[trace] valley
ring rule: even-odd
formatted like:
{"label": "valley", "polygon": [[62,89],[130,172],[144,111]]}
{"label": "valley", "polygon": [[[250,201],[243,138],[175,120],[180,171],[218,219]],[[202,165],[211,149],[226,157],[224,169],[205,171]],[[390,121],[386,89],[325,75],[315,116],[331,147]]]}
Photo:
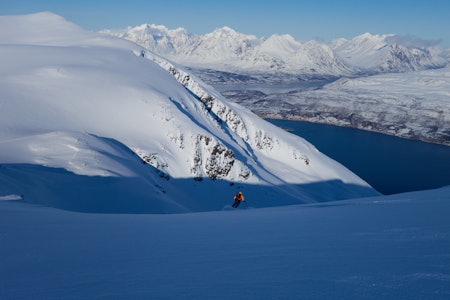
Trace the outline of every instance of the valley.
{"label": "valley", "polygon": [[220,28],[210,33],[202,35],[191,34],[185,28],[171,29],[161,25],[143,24],[123,30],[104,30],[105,34],[117,36],[137,43],[166,58],[179,64],[222,93],[225,97],[250,109],[263,118],[299,120],[368,130],[410,139],[445,145],[450,145],[450,72],[447,66],[449,59],[448,50],[424,42],[418,39],[413,40],[392,34],[376,35],[366,33],[350,39],[337,39],[329,43],[314,41],[300,42],[288,35],[276,35],[261,38],[240,33],[228,27]]}

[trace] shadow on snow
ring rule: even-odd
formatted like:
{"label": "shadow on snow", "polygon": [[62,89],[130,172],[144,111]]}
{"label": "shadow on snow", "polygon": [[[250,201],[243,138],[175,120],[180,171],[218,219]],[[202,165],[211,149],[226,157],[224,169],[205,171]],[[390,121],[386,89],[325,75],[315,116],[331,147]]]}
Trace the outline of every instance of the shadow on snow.
{"label": "shadow on snow", "polygon": [[52,168],[38,165],[26,164],[2,164],[0,168],[0,195],[14,194],[23,196],[24,201],[72,211],[95,213],[152,213],[156,214],[194,212],[221,210],[233,203],[233,196],[238,191],[243,191],[247,205],[243,204],[240,208],[250,207],[255,208],[330,201],[378,195],[371,189],[366,187],[347,184],[337,180],[305,184],[297,184],[281,186],[267,186],[206,179],[199,181],[190,178],[182,179],[161,177],[159,171],[150,165],[142,165],[149,169],[149,177],[107,177],[78,175],[61,168]]}

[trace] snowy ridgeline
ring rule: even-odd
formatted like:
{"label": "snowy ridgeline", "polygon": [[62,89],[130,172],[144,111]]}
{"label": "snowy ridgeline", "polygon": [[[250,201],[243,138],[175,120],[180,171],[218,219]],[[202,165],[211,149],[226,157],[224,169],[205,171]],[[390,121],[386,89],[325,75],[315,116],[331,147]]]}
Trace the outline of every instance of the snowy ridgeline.
{"label": "snowy ridgeline", "polygon": [[264,121],[246,109],[227,100],[216,91],[178,66],[165,60],[136,44],[107,35],[85,31],[60,17],[48,12],[33,15],[0,17],[0,27],[9,29],[0,31],[0,178],[0,194],[16,194],[25,196],[25,200],[78,211],[101,212],[149,212],[158,213],[218,210],[229,204],[237,190],[243,190],[256,207],[260,207],[334,200],[375,195],[379,194],[366,183],[346,168],[322,154],[311,144]]}
{"label": "snowy ridgeline", "polygon": [[390,34],[382,35],[373,35],[366,33],[349,40],[339,39],[328,44],[317,41],[300,42],[289,35],[276,34],[269,37],[259,38],[253,35],[242,34],[228,27],[219,28],[213,32],[202,35],[193,35],[183,28],[171,30],[162,25],[142,24],[142,25],[119,30],[104,30],[103,32],[130,40],[149,49],[154,52],[186,66],[197,68],[231,72],[242,74],[270,74],[283,73],[292,75],[315,76],[346,76],[360,74],[374,74],[378,73],[414,71],[444,67],[448,62],[448,50],[426,44],[418,39],[412,40],[405,37]]}
{"label": "snowy ridgeline", "polygon": [[0,296],[1,300],[32,299],[204,299],[377,299],[401,300],[412,299],[441,300],[450,298],[450,217],[450,189],[446,187],[438,190],[343,201],[271,208],[189,214],[149,215],[81,214],[13,201],[0,201],[0,279]]}

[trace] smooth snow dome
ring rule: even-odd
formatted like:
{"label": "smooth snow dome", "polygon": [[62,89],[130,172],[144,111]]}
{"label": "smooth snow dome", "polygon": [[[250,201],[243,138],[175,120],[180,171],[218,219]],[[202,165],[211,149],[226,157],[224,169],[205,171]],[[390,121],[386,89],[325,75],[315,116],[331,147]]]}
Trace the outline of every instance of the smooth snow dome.
{"label": "smooth snow dome", "polygon": [[217,92],[181,68],[153,54],[142,46],[110,36],[86,31],[51,13],[40,13],[32,15],[0,17],[0,58],[0,162],[1,194],[20,194],[28,201],[74,210],[97,212],[153,212],[157,213],[219,210],[228,205],[238,190],[244,190],[252,207],[259,207],[334,200],[379,194],[366,183],[346,168],[322,154],[311,144],[268,123],[247,110],[226,100]]}

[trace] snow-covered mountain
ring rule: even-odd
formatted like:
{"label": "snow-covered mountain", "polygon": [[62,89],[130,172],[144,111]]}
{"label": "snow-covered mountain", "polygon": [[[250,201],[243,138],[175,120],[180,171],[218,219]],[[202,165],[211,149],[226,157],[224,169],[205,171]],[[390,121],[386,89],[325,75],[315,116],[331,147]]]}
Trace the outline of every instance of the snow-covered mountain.
{"label": "snow-covered mountain", "polygon": [[183,212],[221,209],[230,202],[236,190],[243,190],[253,207],[332,200],[378,194],[370,186],[346,168],[322,154],[308,142],[271,125],[240,106],[228,101],[212,88],[178,66],[133,43],[107,35],[85,31],[52,13],[0,17],[0,158],[0,194],[22,194],[25,200],[73,210],[111,212]]}
{"label": "snow-covered mountain", "polygon": [[441,55],[443,50],[433,47],[417,46],[410,44],[402,43],[401,39],[395,35],[391,34],[383,35],[373,35],[369,33],[365,33],[350,40],[340,39],[333,41],[331,45],[332,49],[348,64],[353,66],[366,73],[392,73],[414,71],[438,68],[442,68],[447,64],[447,60]]}
{"label": "snow-covered mountain", "polygon": [[203,69],[211,69],[228,72],[255,73],[278,73],[316,75],[348,75],[352,73],[353,69],[337,57],[328,45],[312,41],[304,43],[298,41],[289,35],[273,35],[268,38],[257,38],[256,36],[239,33],[228,27],[224,27],[203,35],[190,34],[183,28],[172,30],[160,25],[143,24],[139,26],[116,31],[110,30],[104,30],[103,32],[133,41],[161,55],[185,66]]}
{"label": "snow-covered mountain", "polygon": [[[171,30],[163,26],[145,24],[140,26],[119,31],[106,30],[105,32],[136,42],[170,59],[190,68],[190,71],[209,83],[217,86],[230,99],[245,105],[253,111],[264,117],[299,119],[348,126],[437,143],[448,144],[447,122],[448,114],[447,95],[449,50],[437,47],[437,42],[390,34],[378,35],[366,33],[349,40],[341,38],[327,44],[315,41],[300,42],[288,35],[275,35],[265,38],[242,34],[226,27],[204,35],[194,35],[182,28]],[[307,87],[293,87],[287,92],[277,90],[278,86],[297,82],[302,83],[318,82]],[[323,85],[340,78],[336,84],[322,89],[320,83]],[[259,84],[268,84],[273,88],[270,92]],[[385,78],[373,76],[387,74]],[[403,73],[398,76],[392,73]],[[344,89],[342,82],[347,83]]]}
{"label": "snow-covered mountain", "polygon": [[316,41],[301,42],[296,40],[291,35],[273,35],[267,38],[257,38],[256,36],[239,33],[228,27],[220,28],[211,33],[200,35],[193,35],[183,28],[171,30],[162,25],[144,24],[139,26],[120,30],[104,30],[103,32],[124,38],[135,42],[161,55],[188,67],[200,69],[213,69],[217,71],[230,72],[241,74],[264,73],[282,73],[294,75],[313,76],[345,76],[361,74],[368,74],[413,71],[444,67],[448,61],[445,57],[443,50],[432,46],[414,45],[395,35],[374,35],[367,33],[356,37],[350,40],[338,39],[329,44]]}
{"label": "snow-covered mountain", "polygon": [[446,145],[450,145],[450,67],[438,69],[404,73],[382,74],[356,78],[342,78],[324,86],[290,90],[271,94],[258,93],[250,91],[227,91],[223,92],[226,97],[249,108],[262,117],[271,118],[299,120],[345,126],[374,131],[406,138],[419,140]]}

